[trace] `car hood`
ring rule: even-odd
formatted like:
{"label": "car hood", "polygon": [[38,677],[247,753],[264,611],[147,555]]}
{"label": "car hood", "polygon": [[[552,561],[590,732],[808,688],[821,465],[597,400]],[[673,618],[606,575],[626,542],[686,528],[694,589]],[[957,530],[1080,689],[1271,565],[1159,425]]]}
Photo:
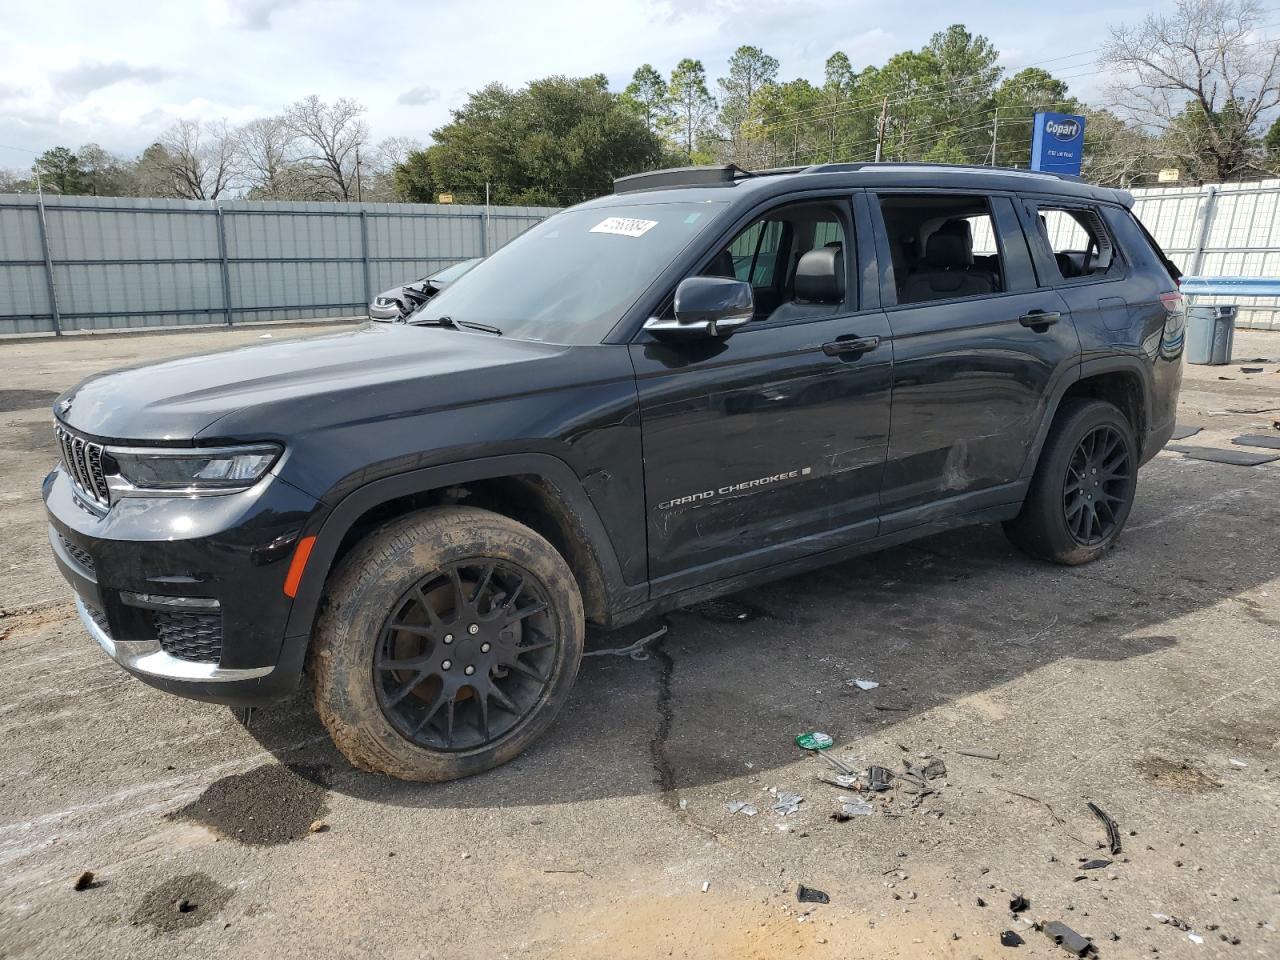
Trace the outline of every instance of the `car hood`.
{"label": "car hood", "polygon": [[563,347],[451,329],[394,325],[370,325],[355,331],[254,345],[124,369],[94,376],[61,396],[54,404],[55,414],[70,427],[102,439],[157,442],[250,433],[262,438],[285,436],[302,422],[385,415],[436,405],[457,405],[493,393],[495,385],[513,382],[495,372],[562,352]]}

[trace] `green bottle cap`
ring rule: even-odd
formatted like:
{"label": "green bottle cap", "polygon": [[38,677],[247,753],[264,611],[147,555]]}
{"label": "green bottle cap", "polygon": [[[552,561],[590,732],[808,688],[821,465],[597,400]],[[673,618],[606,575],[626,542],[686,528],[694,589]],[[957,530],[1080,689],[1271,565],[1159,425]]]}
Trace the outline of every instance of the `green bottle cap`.
{"label": "green bottle cap", "polygon": [[824,733],[815,731],[801,733],[795,739],[796,744],[806,750],[822,750],[832,747],[834,742],[832,737]]}

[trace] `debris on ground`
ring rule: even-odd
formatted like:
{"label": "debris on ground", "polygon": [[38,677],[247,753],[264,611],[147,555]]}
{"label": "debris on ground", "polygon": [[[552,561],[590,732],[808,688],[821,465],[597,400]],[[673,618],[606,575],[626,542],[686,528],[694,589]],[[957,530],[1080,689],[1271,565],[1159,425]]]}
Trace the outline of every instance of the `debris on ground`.
{"label": "debris on ground", "polygon": [[1233,758],[1229,758],[1229,764],[1234,767],[1242,769],[1249,767],[1247,763],[1238,759]]}
{"label": "debris on ground", "polygon": [[325,832],[329,831],[329,826],[327,822],[323,820],[318,819],[311,822],[309,828],[309,832],[313,834]]}
{"label": "debris on ground", "polygon": [[1280,454],[1268,455],[1239,450],[1229,450],[1210,447],[1177,445],[1171,444],[1165,447],[1166,450],[1181,453],[1185,458],[1249,467],[1256,466],[1280,459]]}
{"label": "debris on ground", "polygon": [[974,758],[992,760],[1000,760],[1000,752],[979,748],[967,748],[955,751],[960,755]]}
{"label": "debris on ground", "polygon": [[853,789],[857,790],[862,789],[862,781],[859,775],[831,773],[823,773],[817,778],[822,782],[845,789]]}
{"label": "debris on ground", "polygon": [[1080,869],[1085,870],[1092,870],[1104,868],[1113,864],[1113,860],[1099,858],[1097,859],[1092,859],[1082,862]]}
{"label": "debris on ground", "polygon": [[658,629],[623,647],[587,651],[582,654],[583,657],[604,656],[613,656],[628,657],[635,661],[644,661],[649,659],[649,654],[646,648],[654,642],[665,636],[668,631],[668,625],[662,624]]}
{"label": "debris on ground", "polygon": [[775,799],[773,806],[773,811],[782,817],[798,813],[800,805],[803,801],[803,796],[783,791],[779,791],[775,788],[771,788],[769,792]]}
{"label": "debris on ground", "polygon": [[1065,950],[1074,955],[1080,957],[1090,956],[1096,953],[1095,945],[1087,938],[1081,935],[1060,921],[1052,921],[1043,924],[1040,928],[1044,934]]}
{"label": "debris on ground", "polygon": [[825,750],[834,745],[834,740],[830,735],[816,731],[809,731],[796,736],[795,741],[797,745],[806,750],[815,751]]}
{"label": "debris on ground", "polygon": [[1272,436],[1255,434],[1247,434],[1232,438],[1233,445],[1271,449],[1280,449],[1280,438]]}
{"label": "debris on ground", "polygon": [[874,792],[882,792],[890,789],[894,774],[889,769],[882,766],[874,765],[867,768],[867,788]]}
{"label": "debris on ground", "polygon": [[701,891],[704,893],[708,893],[710,886],[710,881],[704,881],[701,887]]}
{"label": "debris on ground", "polygon": [[1086,804],[1088,808],[1103,825],[1106,831],[1109,850],[1112,855],[1122,854],[1122,846],[1117,822],[1094,802],[1090,801]]}
{"label": "debris on ground", "polygon": [[1012,913],[1019,913],[1028,910],[1031,902],[1020,893],[1014,893],[1010,900],[1009,908]]}
{"label": "debris on ground", "polygon": [[742,801],[737,801],[726,804],[726,808],[730,814],[736,814],[740,813],[745,816],[752,817],[758,814],[758,809],[755,805]]}
{"label": "debris on ground", "polygon": [[1183,931],[1191,931],[1191,924],[1174,916],[1167,915],[1160,913],[1153,913],[1152,916],[1160,923],[1169,925]]}
{"label": "debris on ground", "polygon": [[881,683],[871,680],[858,678],[846,681],[847,685],[852,686],[856,686],[859,690],[867,691],[875,689],[879,687]]}
{"label": "debris on ground", "polygon": [[1005,930],[1000,935],[1000,945],[1008,947],[1014,947],[1022,945],[1026,942],[1019,934],[1012,930]]}
{"label": "debris on ground", "polygon": [[796,891],[797,902],[807,903],[830,904],[830,898],[828,894],[820,890],[808,887],[803,884],[799,884]]}
{"label": "debris on ground", "polygon": [[1245,373],[1262,373],[1264,368],[1260,367],[1240,367],[1240,372]]}
{"label": "debris on ground", "polygon": [[871,803],[860,798],[845,796],[841,796],[837,798],[838,806],[837,814],[833,814],[833,819],[842,822],[856,816],[871,816],[874,812],[874,808]]}
{"label": "debris on ground", "polygon": [[101,884],[95,881],[95,873],[90,870],[86,870],[78,876],[73,885],[73,889],[78,892],[82,892],[96,887]]}

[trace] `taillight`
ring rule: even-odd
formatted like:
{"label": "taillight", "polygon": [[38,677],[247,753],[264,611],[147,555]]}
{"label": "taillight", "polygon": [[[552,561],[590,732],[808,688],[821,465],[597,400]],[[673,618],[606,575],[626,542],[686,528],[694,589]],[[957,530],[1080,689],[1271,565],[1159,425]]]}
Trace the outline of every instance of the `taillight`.
{"label": "taillight", "polygon": [[1181,311],[1183,304],[1183,298],[1180,292],[1174,292],[1162,293],[1159,298],[1168,313],[1173,314]]}

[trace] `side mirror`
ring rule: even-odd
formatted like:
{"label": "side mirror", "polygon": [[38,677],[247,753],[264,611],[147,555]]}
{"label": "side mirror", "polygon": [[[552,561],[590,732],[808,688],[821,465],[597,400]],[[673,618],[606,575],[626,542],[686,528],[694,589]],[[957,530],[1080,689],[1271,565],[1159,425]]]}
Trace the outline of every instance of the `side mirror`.
{"label": "side mirror", "polygon": [[675,320],[666,320],[655,317],[646,322],[645,329],[658,338],[684,339],[724,337],[751,320],[754,314],[754,298],[750,284],[740,280],[715,277],[695,276],[684,279],[677,288],[674,300]]}

